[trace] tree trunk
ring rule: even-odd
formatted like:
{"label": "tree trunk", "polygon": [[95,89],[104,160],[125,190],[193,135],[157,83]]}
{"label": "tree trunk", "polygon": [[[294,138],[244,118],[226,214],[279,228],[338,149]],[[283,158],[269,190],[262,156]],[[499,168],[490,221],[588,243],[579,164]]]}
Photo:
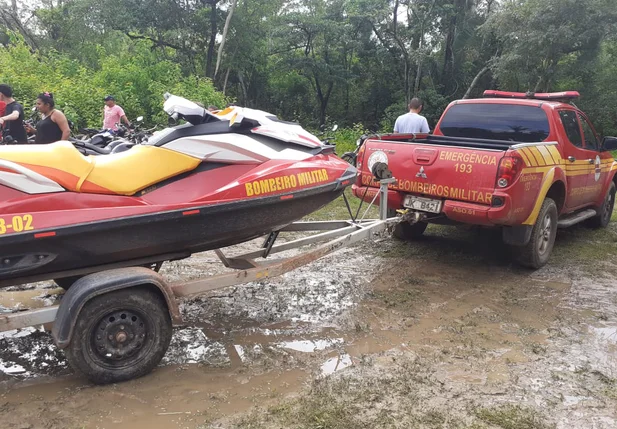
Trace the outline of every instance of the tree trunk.
{"label": "tree trunk", "polygon": [[452,75],[453,67],[453,46],[455,37],[456,21],[456,15],[451,18],[450,23],[446,37],[445,43],[444,56],[444,61],[442,71],[442,82],[447,93],[450,87],[448,83]]}
{"label": "tree trunk", "polygon": [[537,93],[539,90],[543,81],[543,76],[541,75],[538,80],[533,90],[534,93]]}
{"label": "tree trunk", "polygon": [[452,4],[454,7],[453,15],[450,19],[445,42],[444,57],[444,61],[442,73],[442,81],[446,92],[451,92],[451,87],[450,83],[453,79],[454,73],[454,43],[455,43],[458,26],[464,24],[467,4],[467,0],[453,0]]}
{"label": "tree trunk", "polygon": [[230,9],[225,22],[222,38],[218,51],[216,65],[214,73],[215,78],[219,69],[220,63],[222,56],[227,35],[231,19],[235,9],[238,0],[233,0],[231,4]]}
{"label": "tree trunk", "polygon": [[223,86],[222,91],[223,95],[225,95],[226,91],[226,89],[230,72],[231,68],[229,67],[228,67],[226,72]]}
{"label": "tree trunk", "polygon": [[239,72],[238,75],[239,82],[241,86],[243,96],[243,100],[242,105],[246,107],[250,107],[248,105],[248,93],[245,81],[242,72]]}
{"label": "tree trunk", "polygon": [[395,36],[397,32],[398,15],[399,1],[400,0],[396,0],[393,11],[393,32]]}
{"label": "tree trunk", "polygon": [[213,77],[213,67],[214,51],[217,32],[217,7],[218,0],[210,0],[211,7],[211,11],[210,20],[211,28],[210,39],[207,52],[206,64],[206,68],[205,72],[207,77]]}
{"label": "tree trunk", "polygon": [[476,86],[480,79],[485,73],[489,71],[489,68],[490,67],[486,66],[478,72],[463,97],[463,99],[466,99],[470,97],[471,93]]}

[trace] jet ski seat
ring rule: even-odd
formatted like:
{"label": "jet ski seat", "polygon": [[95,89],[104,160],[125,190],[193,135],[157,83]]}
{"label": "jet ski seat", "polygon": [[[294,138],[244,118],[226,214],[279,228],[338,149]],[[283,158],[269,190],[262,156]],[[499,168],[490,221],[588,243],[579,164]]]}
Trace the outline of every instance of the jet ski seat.
{"label": "jet ski seat", "polygon": [[69,141],[62,141],[51,144],[41,145],[12,145],[0,146],[0,159],[17,163],[54,181],[71,192],[123,195],[132,195],[150,186],[194,169],[200,164],[201,160],[190,156],[161,147],[137,145],[127,151],[114,154],[98,156],[84,156]]}

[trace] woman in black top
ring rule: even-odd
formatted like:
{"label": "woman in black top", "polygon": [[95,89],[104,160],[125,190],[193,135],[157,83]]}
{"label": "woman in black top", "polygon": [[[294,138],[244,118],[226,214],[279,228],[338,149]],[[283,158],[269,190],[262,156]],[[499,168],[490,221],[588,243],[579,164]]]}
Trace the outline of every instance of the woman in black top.
{"label": "woman in black top", "polygon": [[41,113],[42,119],[36,125],[36,131],[31,126],[27,125],[27,131],[36,133],[35,144],[46,144],[68,139],[70,135],[70,130],[66,116],[60,111],[54,108],[55,105],[52,93],[47,92],[40,94],[37,98],[36,104],[37,110]]}

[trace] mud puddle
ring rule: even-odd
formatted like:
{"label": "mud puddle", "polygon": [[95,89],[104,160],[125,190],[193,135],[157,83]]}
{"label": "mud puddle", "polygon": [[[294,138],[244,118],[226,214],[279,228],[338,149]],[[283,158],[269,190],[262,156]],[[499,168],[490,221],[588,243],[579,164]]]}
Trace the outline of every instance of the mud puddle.
{"label": "mud puddle", "polygon": [[[359,424],[344,427],[398,427],[471,427],[499,427],[495,411],[508,404],[545,415],[535,426],[508,426],[547,428],[616,428],[617,370],[617,285],[611,273],[591,275],[582,269],[551,265],[534,273],[514,268],[499,255],[473,256],[461,243],[437,237],[405,248],[395,243],[366,244],[346,250],[273,280],[220,290],[183,303],[181,309],[189,325],[175,331],[170,350],[158,370],[141,379],[110,386],[93,386],[71,373],[46,333],[37,330],[15,333],[12,338],[0,338],[4,391],[0,399],[0,417],[7,427],[115,427],[121,424],[136,428],[253,428],[283,427],[294,427],[311,418],[311,408],[317,404],[322,413],[335,406],[336,414]],[[206,253],[167,266],[165,276],[184,280],[220,270],[213,254]],[[33,364],[31,354],[45,360]],[[44,348],[35,351],[34,340]],[[537,421],[524,416],[520,422]],[[437,247],[438,257],[428,251]]]}
{"label": "mud puddle", "polygon": [[[325,375],[349,366],[350,360],[341,348],[354,338],[344,331],[349,324],[349,311],[361,301],[377,262],[352,249],[343,249],[335,255],[272,280],[218,290],[198,298],[181,302],[181,311],[188,325],[175,330],[169,350],[158,369],[147,377],[118,385],[96,387],[72,373],[61,351],[56,349],[49,333],[37,328],[8,332],[0,337],[0,380],[4,392],[0,398],[0,418],[10,427],[108,427],[123,423],[139,428],[193,427],[220,416],[239,411],[299,390],[314,368],[322,367]],[[164,267],[164,274],[171,282],[224,272],[213,253],[208,252]],[[32,289],[8,292],[0,296],[4,311],[19,311],[27,298],[37,298],[42,306],[55,304],[47,283]],[[329,360],[340,356],[342,361],[333,363]]]}

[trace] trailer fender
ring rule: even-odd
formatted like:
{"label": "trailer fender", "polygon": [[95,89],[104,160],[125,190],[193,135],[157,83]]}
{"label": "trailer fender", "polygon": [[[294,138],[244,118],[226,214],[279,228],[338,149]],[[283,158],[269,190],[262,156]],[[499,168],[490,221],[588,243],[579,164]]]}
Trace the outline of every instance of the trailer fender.
{"label": "trailer fender", "polygon": [[52,330],[52,335],[57,346],[62,349],[69,345],[72,337],[74,326],[81,310],[88,301],[97,296],[117,290],[139,286],[150,286],[158,289],[165,299],[172,323],[177,326],[183,323],[178,306],[171,288],[159,274],[149,269],[141,267],[131,267],[103,271],[85,276],[75,282],[64,295],[60,304]]}

